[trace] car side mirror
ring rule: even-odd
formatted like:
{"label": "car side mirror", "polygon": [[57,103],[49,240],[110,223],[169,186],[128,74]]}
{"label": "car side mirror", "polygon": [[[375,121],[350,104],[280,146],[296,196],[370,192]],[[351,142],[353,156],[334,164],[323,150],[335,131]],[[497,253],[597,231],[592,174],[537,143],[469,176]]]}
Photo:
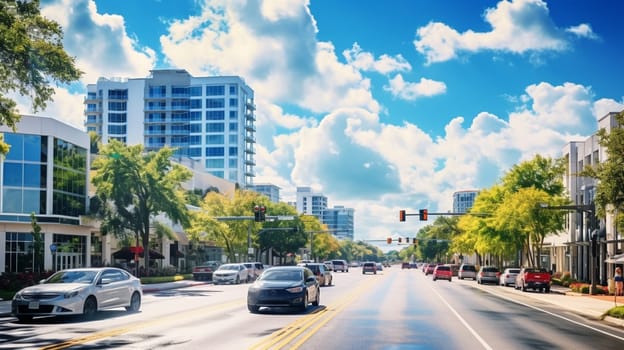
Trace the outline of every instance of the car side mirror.
{"label": "car side mirror", "polygon": [[316,281],[316,277],[315,276],[311,276],[307,278],[306,281],[307,282],[314,282]]}
{"label": "car side mirror", "polygon": [[99,285],[106,285],[111,283],[112,281],[112,279],[108,278],[102,278],[99,283]]}

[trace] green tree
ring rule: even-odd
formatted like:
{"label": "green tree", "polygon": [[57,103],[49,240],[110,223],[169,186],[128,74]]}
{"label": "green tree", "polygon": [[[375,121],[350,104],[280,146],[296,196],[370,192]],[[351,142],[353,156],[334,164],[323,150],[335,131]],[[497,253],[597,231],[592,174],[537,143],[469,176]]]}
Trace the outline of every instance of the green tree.
{"label": "green tree", "polygon": [[[63,33],[59,24],[42,16],[40,12],[40,0],[25,1],[11,0],[0,0],[0,57],[0,125],[6,125],[15,131],[16,123],[20,120],[20,116],[16,110],[16,102],[5,95],[15,92],[30,99],[34,111],[45,109],[47,102],[51,100],[54,93],[54,87],[50,86],[51,82],[64,83],[69,83],[80,78],[82,72],[75,67],[75,58],[70,57],[64,50],[62,43]],[[0,154],[6,154],[9,146],[0,138]]]}
{"label": "green tree", "polygon": [[102,147],[100,155],[93,163],[93,167],[96,171],[92,180],[96,188],[96,193],[102,204],[100,213],[103,218],[102,230],[104,234],[112,232],[123,236],[128,230],[133,233],[144,249],[146,267],[150,267],[149,252],[150,225],[154,216],[164,214],[175,223],[179,223],[186,228],[190,223],[187,209],[184,200],[184,191],[180,185],[190,179],[192,175],[190,171],[182,166],[171,162],[170,158],[173,154],[173,149],[166,147],[161,149],[157,152],[144,152],[143,145],[127,146],[116,140],[112,140],[109,144]]}
{"label": "green tree", "polygon": [[585,168],[581,174],[582,175],[593,177],[597,179],[597,184],[595,200],[598,216],[603,217],[608,213],[614,214],[616,218],[617,230],[620,232],[624,231],[624,133],[624,129],[620,126],[624,124],[624,110],[616,114],[615,119],[620,127],[612,128],[608,130],[604,128],[598,131],[599,144],[606,148],[607,157],[599,163],[590,165]]}
{"label": "green tree", "polygon": [[32,231],[33,241],[33,258],[34,272],[39,273],[43,272],[44,260],[43,262],[44,252],[44,247],[43,236],[41,232],[41,228],[37,221],[34,211],[30,214],[31,220]]}

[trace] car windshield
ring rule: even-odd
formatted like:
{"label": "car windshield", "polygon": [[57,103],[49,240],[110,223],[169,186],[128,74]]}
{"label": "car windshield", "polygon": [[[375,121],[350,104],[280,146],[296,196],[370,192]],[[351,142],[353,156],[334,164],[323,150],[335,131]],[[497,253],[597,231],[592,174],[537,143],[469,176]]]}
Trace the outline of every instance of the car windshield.
{"label": "car windshield", "polygon": [[218,269],[223,270],[238,270],[238,265],[223,265]]}
{"label": "car windshield", "polygon": [[74,283],[91,284],[97,275],[97,271],[61,271],[56,273],[49,278],[44,282],[45,284],[56,283]]}
{"label": "car windshield", "polygon": [[261,277],[261,280],[272,281],[302,281],[302,272],[298,270],[266,270]]}

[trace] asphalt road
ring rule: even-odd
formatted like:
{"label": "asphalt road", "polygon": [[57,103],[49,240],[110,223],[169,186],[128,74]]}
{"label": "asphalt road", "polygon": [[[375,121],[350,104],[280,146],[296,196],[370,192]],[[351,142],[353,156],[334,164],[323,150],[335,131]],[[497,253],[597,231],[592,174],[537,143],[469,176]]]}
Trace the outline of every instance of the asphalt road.
{"label": "asphalt road", "polygon": [[321,306],[311,307],[304,313],[281,310],[252,314],[247,311],[245,298],[248,285],[205,285],[145,295],[141,312],[133,315],[121,310],[102,312],[95,320],[86,322],[79,318],[42,318],[23,325],[10,318],[0,319],[0,348],[57,349],[207,349],[457,349],[624,349],[624,331],[597,322],[584,319],[512,288],[489,285],[481,286],[472,281],[433,281],[418,270],[404,270],[394,267],[375,275],[362,275],[359,269],[350,269],[350,273],[334,273],[334,286],[321,288]]}

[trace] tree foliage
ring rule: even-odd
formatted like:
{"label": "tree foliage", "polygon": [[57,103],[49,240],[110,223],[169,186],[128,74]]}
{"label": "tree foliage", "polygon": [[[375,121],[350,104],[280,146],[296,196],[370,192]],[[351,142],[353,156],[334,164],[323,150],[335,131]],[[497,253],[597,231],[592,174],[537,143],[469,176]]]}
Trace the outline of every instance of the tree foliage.
{"label": "tree foliage", "polygon": [[[7,96],[8,93],[14,92],[27,97],[31,100],[34,112],[45,109],[47,102],[51,100],[54,93],[54,87],[50,86],[51,82],[64,83],[69,83],[80,78],[82,72],[75,67],[75,58],[70,57],[64,50],[62,43],[63,33],[59,24],[42,16],[40,12],[40,0],[23,1],[15,0],[0,0],[0,47],[0,125],[6,125],[15,130],[15,126],[20,117],[16,110],[16,102]],[[0,139],[0,153],[5,155],[8,151],[8,146]]]}
{"label": "tree foliage", "polygon": [[[189,225],[188,213],[184,200],[184,193],[181,184],[190,179],[192,175],[190,171],[182,166],[171,162],[170,158],[174,151],[167,147],[161,149],[157,152],[144,152],[143,145],[127,146],[116,140],[112,140],[109,144],[102,147],[100,155],[93,163],[94,174],[92,181],[96,188],[96,194],[99,198],[101,205],[99,214],[102,218],[102,233],[106,234],[111,232],[120,236],[126,235],[128,231],[133,233],[147,252],[149,248],[150,228],[153,217],[160,214],[165,214],[172,222],[181,224],[185,227]],[[145,254],[145,264],[149,266],[149,254]]]}

